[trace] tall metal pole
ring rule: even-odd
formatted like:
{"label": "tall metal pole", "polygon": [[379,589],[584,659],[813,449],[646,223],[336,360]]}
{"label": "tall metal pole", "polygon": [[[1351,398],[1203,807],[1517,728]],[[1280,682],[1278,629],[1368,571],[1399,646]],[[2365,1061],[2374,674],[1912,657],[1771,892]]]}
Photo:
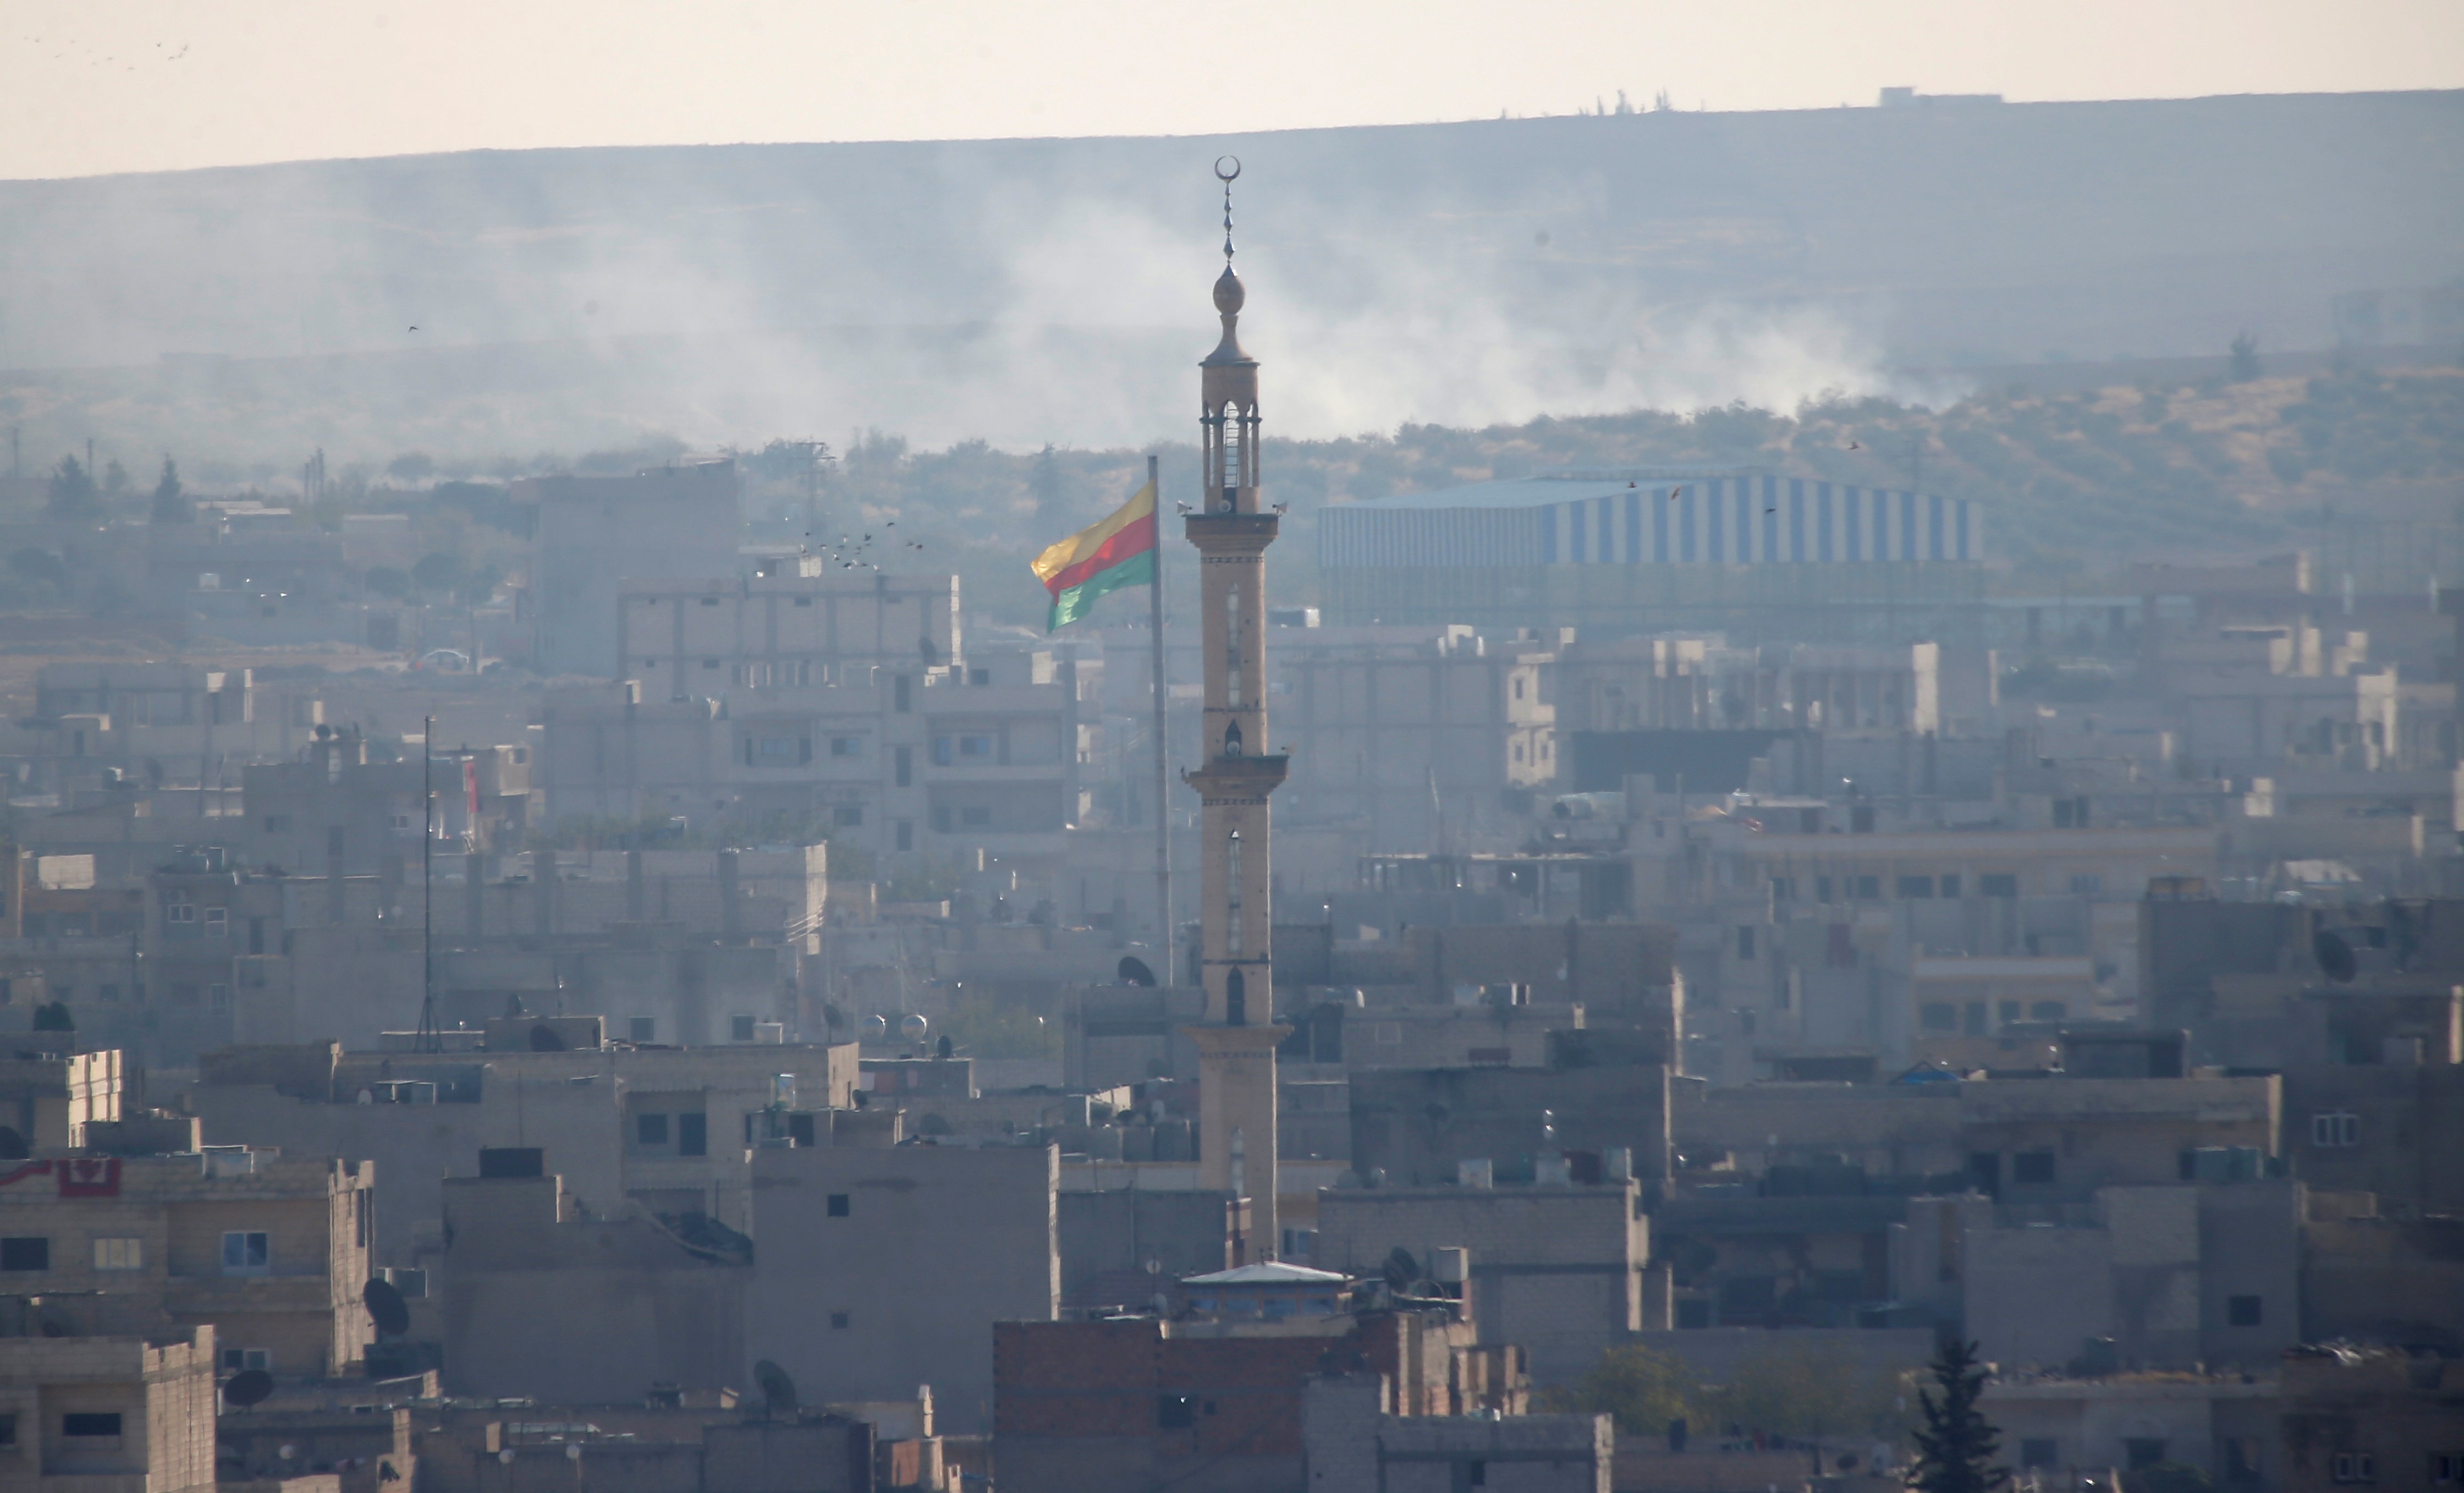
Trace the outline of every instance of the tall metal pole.
{"label": "tall metal pole", "polygon": [[1149,489],[1153,491],[1155,531],[1151,585],[1151,638],[1154,705],[1153,737],[1157,796],[1155,808],[1156,873],[1159,920],[1158,942],[1165,968],[1156,972],[1159,981],[1166,986],[1178,984],[1176,931],[1173,918],[1169,836],[1169,782],[1166,736],[1168,693],[1164,627],[1162,525],[1157,456],[1151,453],[1147,460]]}
{"label": "tall metal pole", "polygon": [[433,734],[433,714],[424,717],[423,742],[423,1006],[417,1045],[424,1051],[441,1050],[433,1000],[432,940],[432,862],[434,796],[432,787]]}

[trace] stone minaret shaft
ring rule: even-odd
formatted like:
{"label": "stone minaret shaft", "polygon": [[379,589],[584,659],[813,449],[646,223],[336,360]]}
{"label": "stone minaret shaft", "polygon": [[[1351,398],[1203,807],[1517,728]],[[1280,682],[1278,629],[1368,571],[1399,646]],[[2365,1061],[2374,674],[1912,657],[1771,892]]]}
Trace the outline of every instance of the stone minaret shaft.
{"label": "stone minaret shaft", "polygon": [[1290,1028],[1274,1024],[1271,964],[1272,908],[1270,792],[1285,779],[1286,757],[1266,751],[1264,554],[1277,535],[1279,518],[1260,506],[1258,366],[1237,344],[1237,321],[1245,293],[1231,265],[1227,187],[1227,264],[1213,292],[1223,328],[1221,344],[1201,364],[1203,509],[1185,517],[1186,538],[1198,549],[1204,685],[1201,765],[1182,774],[1202,801],[1202,934],[1199,954],[1205,998],[1204,1022],[1191,1030],[1200,1057],[1200,1185],[1231,1191],[1250,1198],[1249,1260],[1278,1255],[1276,1047]]}

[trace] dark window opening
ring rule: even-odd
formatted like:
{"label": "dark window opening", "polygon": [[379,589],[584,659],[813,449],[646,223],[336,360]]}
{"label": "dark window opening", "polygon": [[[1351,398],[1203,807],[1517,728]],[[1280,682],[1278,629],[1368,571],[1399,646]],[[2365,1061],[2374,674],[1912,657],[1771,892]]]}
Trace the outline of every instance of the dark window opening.
{"label": "dark window opening", "polygon": [[707,1154],[707,1117],[701,1113],[686,1113],[676,1116],[678,1154],[685,1156],[701,1156]]}
{"label": "dark window opening", "polygon": [[46,1237],[12,1237],[0,1240],[0,1271],[18,1272],[47,1271],[50,1267],[50,1240]]}
{"label": "dark window opening", "polygon": [[1157,1424],[1159,1429],[1180,1429],[1194,1426],[1196,1417],[1190,1396],[1177,1394],[1164,1394],[1157,1397]]}
{"label": "dark window opening", "polygon": [[2020,1463],[2023,1469],[2045,1468],[2057,1465],[2058,1453],[2057,1440],[2049,1438],[2023,1438],[2020,1443]]}
{"label": "dark window opening", "polygon": [[827,1195],[825,1209],[827,1218],[845,1218],[850,1216],[850,1195],[840,1193]]}
{"label": "dark window opening", "polygon": [[670,1140],[670,1117],[664,1113],[642,1113],[637,1116],[637,1144],[644,1146],[666,1146]]}
{"label": "dark window opening", "polygon": [[2014,1185],[2050,1185],[2055,1182],[2057,1171],[2055,1153],[2048,1151],[2018,1153],[2012,1157],[2012,1179]]}
{"label": "dark window opening", "polygon": [[2263,1325],[2263,1301],[2259,1295],[2233,1295],[2229,1297],[2227,1306],[2228,1325],[2236,1328],[2255,1328]]}
{"label": "dark window opening", "polygon": [[62,1418],[62,1435],[71,1438],[119,1438],[122,1433],[122,1416],[119,1413],[66,1413]]}

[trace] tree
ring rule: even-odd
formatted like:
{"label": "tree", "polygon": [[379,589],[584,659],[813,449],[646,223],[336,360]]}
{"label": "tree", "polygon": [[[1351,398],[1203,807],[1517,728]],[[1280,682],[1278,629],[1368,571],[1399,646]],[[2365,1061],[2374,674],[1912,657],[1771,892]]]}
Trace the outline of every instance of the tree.
{"label": "tree", "polygon": [[152,495],[151,522],[158,524],[179,524],[195,522],[195,505],[187,496],[175,464],[166,454],[164,460],[162,472]]}
{"label": "tree", "polygon": [[1620,1434],[1662,1438],[1675,1422],[1696,1419],[1697,1372],[1679,1356],[1637,1343],[1609,1348],[1572,1388],[1555,1395],[1555,1404],[1571,1412],[1613,1415]]}
{"label": "tree", "polygon": [[116,457],[107,463],[102,481],[102,493],[117,504],[119,500],[125,499],[132,488],[132,481],[125,468]]}
{"label": "tree", "polygon": [[2255,382],[2262,376],[2262,366],[2257,356],[2257,342],[2250,333],[2244,331],[2237,334],[2230,345],[2230,380],[2235,383]]}
{"label": "tree", "polygon": [[1803,1347],[1756,1352],[1740,1362],[1723,1399],[1723,1416],[1746,1429],[1808,1439],[1875,1431],[1886,1415],[1893,1389],[1883,1378],[1867,1372],[1853,1355],[1837,1347]]}
{"label": "tree", "polygon": [[47,515],[55,519],[80,520],[92,517],[97,510],[97,488],[91,473],[71,454],[63,457],[59,467],[50,479]]}
{"label": "tree", "polygon": [[386,469],[388,475],[406,484],[416,485],[433,474],[436,467],[431,457],[423,452],[414,450],[400,454],[388,463]]}
{"label": "tree", "polygon": [[1921,1493],[1991,1493],[2010,1482],[2010,1470],[1996,1463],[2000,1433],[1976,1408],[1987,1375],[1975,1359],[1976,1344],[1954,1340],[1945,1343],[1927,1371],[1940,1393],[1920,1392],[1920,1403],[1924,1424],[1913,1434],[1918,1453],[1907,1484]]}

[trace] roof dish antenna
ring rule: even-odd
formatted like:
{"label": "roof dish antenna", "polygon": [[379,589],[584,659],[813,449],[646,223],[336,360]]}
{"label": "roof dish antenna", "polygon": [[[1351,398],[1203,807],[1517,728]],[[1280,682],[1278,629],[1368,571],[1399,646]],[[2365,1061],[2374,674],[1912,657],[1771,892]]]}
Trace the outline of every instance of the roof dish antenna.
{"label": "roof dish antenna", "polygon": [[772,1360],[760,1359],[754,1366],[756,1378],[763,1397],[765,1418],[783,1416],[794,1419],[798,1407],[797,1392],[792,1378],[783,1368]]}
{"label": "roof dish antenna", "polygon": [[1223,226],[1225,234],[1223,249],[1227,273],[1231,270],[1235,252],[1232,231],[1231,183],[1241,175],[1242,164],[1236,156],[1226,155],[1219,158],[1214,166],[1215,173],[1223,186],[1224,207]]}

